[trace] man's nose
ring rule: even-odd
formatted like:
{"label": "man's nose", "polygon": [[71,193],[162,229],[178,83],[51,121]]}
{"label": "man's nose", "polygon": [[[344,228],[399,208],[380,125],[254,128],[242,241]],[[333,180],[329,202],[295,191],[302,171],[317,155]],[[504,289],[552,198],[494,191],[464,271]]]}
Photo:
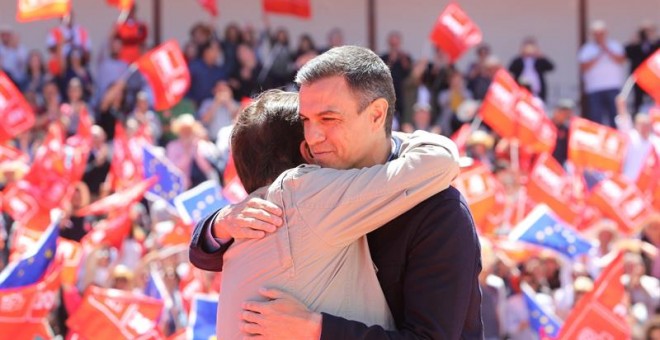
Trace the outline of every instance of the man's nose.
{"label": "man's nose", "polygon": [[312,123],[307,123],[304,128],[305,134],[305,139],[307,143],[311,146],[319,144],[325,140],[325,134],[323,130],[316,124]]}

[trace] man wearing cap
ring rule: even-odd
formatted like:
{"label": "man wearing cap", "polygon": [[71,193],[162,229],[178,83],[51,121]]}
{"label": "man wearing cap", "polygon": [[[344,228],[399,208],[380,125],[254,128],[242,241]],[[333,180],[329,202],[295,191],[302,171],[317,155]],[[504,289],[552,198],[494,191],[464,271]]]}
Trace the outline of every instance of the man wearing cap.
{"label": "man wearing cap", "polygon": [[583,79],[587,103],[587,108],[584,117],[595,122],[613,127],[615,127],[614,119],[616,114],[615,98],[624,83],[624,64],[626,60],[624,49],[619,42],[609,39],[604,21],[593,21],[591,28],[592,40],[581,47],[578,57],[580,64],[580,69]]}

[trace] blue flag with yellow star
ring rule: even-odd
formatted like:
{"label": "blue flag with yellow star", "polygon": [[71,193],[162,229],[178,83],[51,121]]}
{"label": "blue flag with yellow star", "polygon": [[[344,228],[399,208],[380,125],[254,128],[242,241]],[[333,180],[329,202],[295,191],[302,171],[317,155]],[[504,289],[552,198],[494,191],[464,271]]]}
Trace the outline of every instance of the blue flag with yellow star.
{"label": "blue flag with yellow star", "polygon": [[222,187],[215,181],[210,180],[202,183],[176,197],[174,201],[176,207],[179,214],[186,223],[195,224],[211,213],[226,206],[230,203],[221,193]]}
{"label": "blue flag with yellow star", "polygon": [[554,214],[548,206],[544,204],[540,204],[525,217],[509,234],[509,238],[514,241],[522,241],[554,250],[570,258],[574,258],[582,254],[588,253],[592,249],[592,244],[566,223]]}
{"label": "blue flag with yellow star", "polygon": [[215,296],[196,295],[193,300],[191,311],[189,317],[188,330],[188,334],[192,334],[192,339],[214,339],[216,335],[216,320],[218,305],[218,300],[217,295]]}
{"label": "blue flag with yellow star", "polygon": [[536,293],[527,285],[522,283],[521,288],[529,314],[529,321],[531,328],[535,330],[541,340],[548,339],[556,339],[562,326],[562,323],[558,317],[544,306],[538,303],[535,297]]}
{"label": "blue flag with yellow star", "polygon": [[49,266],[54,259],[57,246],[57,239],[59,235],[59,219],[50,224],[51,225],[41,236],[38,242],[32,250],[27,252],[18,260],[10,263],[0,274],[0,289],[4,289],[21,287],[37,283],[44,275]]}
{"label": "blue flag with yellow star", "polygon": [[155,148],[146,144],[143,150],[143,156],[144,178],[148,178],[155,176],[159,179],[154,185],[150,187],[145,196],[151,200],[164,199],[174,210],[174,198],[184,191],[184,174],[162,154]]}

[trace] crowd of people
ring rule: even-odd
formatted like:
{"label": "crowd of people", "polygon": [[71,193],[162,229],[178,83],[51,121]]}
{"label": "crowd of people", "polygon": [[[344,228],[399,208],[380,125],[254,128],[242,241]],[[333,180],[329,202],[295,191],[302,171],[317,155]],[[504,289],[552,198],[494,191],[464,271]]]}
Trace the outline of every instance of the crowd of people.
{"label": "crowd of people", "polygon": [[[60,123],[69,137],[77,132],[80,111],[87,110],[93,119],[91,152],[84,175],[60,225],[60,236],[77,242],[93,229],[99,218],[73,216],[74,211],[112,193],[112,184],[107,180],[110,170],[117,123],[123,125],[129,135],[144,130],[153,144],[162,147],[167,158],[184,173],[186,189],[210,179],[221,181],[229,156],[230,133],[238,113],[257,93],[276,88],[294,90],[293,79],[298,69],[316,55],[345,43],[342,29],[330,30],[325,46],[316,43],[309,34],[302,34],[295,43],[285,28],[272,29],[266,20],[263,29],[229,23],[222,32],[205,22],[193,25],[182,47],[192,79],[187,96],[173,108],[156,113],[152,108],[151,91],[143,76],[131,66],[148,48],[149,31],[134,10],[124,20],[113,27],[108,37],[91,37],[71,13],[47,34],[45,46],[22,46],[18,30],[0,26],[0,65],[32,107],[36,115],[36,125],[10,142],[32,159],[51,125]],[[635,86],[631,103],[617,96],[624,84],[626,62],[632,70],[660,47],[654,25],[645,23],[638,30],[638,38],[624,45],[607,37],[606,24],[599,21],[592,23],[590,40],[580,49],[578,59],[585,86],[586,112],[578,110],[575,100],[567,99],[547,104],[548,88],[545,75],[554,70],[551,53],[544,53],[534,36],[523,39],[519,54],[505,66],[486,43],[476,47],[476,59],[464,71],[449,63],[442,50],[436,49],[432,58],[416,60],[402,48],[402,35],[391,31],[381,58],[390,67],[397,99],[394,129],[406,132],[421,130],[451,136],[465,124],[471,124],[496,72],[504,67],[542,103],[558,130],[554,158],[569,171],[568,146],[570,118],[580,116],[621,130],[631,141],[622,173],[635,182],[649,152],[660,152],[657,136],[646,113],[653,101]],[[480,277],[484,328],[487,339],[531,339],[535,337],[519,286],[525,281],[558,317],[565,318],[582,295],[591,290],[608,254],[616,250],[627,250],[625,283],[631,300],[631,322],[635,336],[657,339],[660,335],[660,215],[653,214],[634,239],[620,235],[613,220],[597,220],[588,229],[596,250],[583,261],[571,262],[547,250],[523,259],[512,258],[485,239],[482,244],[483,269]],[[158,268],[175,302],[160,323],[165,336],[185,327],[190,305],[185,286],[195,280],[201,285],[196,292],[217,292],[219,275],[196,270],[187,262],[186,248],[163,248],[162,231],[180,223],[178,217],[159,203],[145,200],[131,208],[132,230],[119,246],[103,245],[86,253],[75,291],[82,292],[90,285],[143,292],[150,269]],[[485,125],[471,132],[466,142],[466,156],[490,168],[506,189],[507,201],[514,205],[528,166],[512,167],[509,141],[500,138]],[[0,221],[1,268],[8,264],[16,226],[6,213]],[[0,164],[0,187],[24,176],[28,164]],[[53,315],[52,324],[57,334],[66,334],[66,319],[74,307],[62,303]],[[92,39],[103,39],[100,50],[92,50]]]}

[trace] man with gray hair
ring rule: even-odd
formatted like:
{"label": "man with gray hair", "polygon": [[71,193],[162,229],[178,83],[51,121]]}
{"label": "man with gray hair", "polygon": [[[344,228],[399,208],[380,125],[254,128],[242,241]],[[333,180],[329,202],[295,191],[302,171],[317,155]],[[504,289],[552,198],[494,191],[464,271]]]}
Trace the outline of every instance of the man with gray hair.
{"label": "man with gray hair", "polygon": [[[374,339],[423,337],[437,339],[483,339],[478,276],[481,269],[480,249],[473,221],[466,202],[455,188],[450,187],[426,200],[367,235],[369,249],[379,282],[394,319],[396,330],[392,331],[377,325],[371,326],[335,315],[310,311],[307,306],[286,293],[275,289],[262,290],[266,302],[251,301],[246,303],[241,326],[245,333],[270,338]],[[367,49],[352,45],[332,49],[308,62],[298,73],[296,81],[300,86],[299,114],[303,122],[305,141],[317,166],[339,169],[359,169],[389,162],[400,157],[400,143],[391,134],[395,98],[391,75],[387,66],[377,55]],[[233,206],[229,206],[213,214],[196,226],[190,248],[190,261],[202,270],[222,270],[222,255],[231,245],[231,238],[262,238],[282,224],[280,208],[262,200],[255,199]]]}

